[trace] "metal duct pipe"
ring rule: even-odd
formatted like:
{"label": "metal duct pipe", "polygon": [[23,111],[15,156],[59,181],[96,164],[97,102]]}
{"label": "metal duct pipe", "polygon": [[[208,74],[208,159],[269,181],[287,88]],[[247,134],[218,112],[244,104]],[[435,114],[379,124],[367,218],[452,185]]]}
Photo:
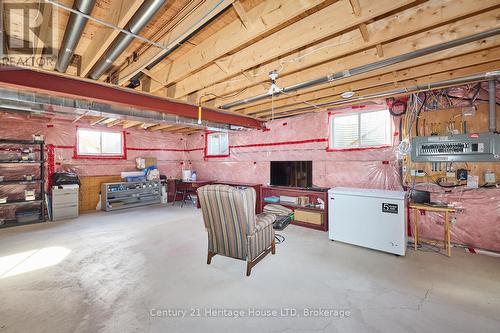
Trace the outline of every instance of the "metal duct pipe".
{"label": "metal duct pipe", "polygon": [[[500,70],[486,73],[479,74],[453,79],[422,85],[416,85],[411,87],[391,90],[348,99],[324,103],[313,106],[304,107],[295,109],[279,114],[279,116],[286,115],[287,113],[291,113],[310,110],[316,107],[332,107],[341,106],[347,104],[351,104],[354,102],[359,102],[381,98],[385,98],[396,95],[409,94],[436,89],[466,84],[475,82],[479,82],[487,80],[494,81],[500,77]],[[495,99],[493,103],[495,106]]]}
{"label": "metal duct pipe", "polygon": [[488,81],[489,104],[489,131],[492,132],[496,132],[496,80],[493,79]]}
{"label": "metal duct pipe", "polygon": [[204,127],[216,130],[229,130],[231,125],[204,120],[201,125],[195,119],[153,111],[94,101],[90,101],[82,99],[75,99],[67,97],[62,97],[35,92],[24,91],[8,88],[0,88],[0,109],[17,112],[31,112],[39,114],[44,113],[72,117],[84,115],[115,118],[127,120],[133,120],[177,125],[203,129]]}
{"label": "metal duct pipe", "polygon": [[[72,13],[69,18],[62,42],[59,50],[57,62],[55,68],[58,71],[64,73],[67,69],[73,54],[82,34],[84,28],[87,22],[87,18],[81,15],[74,13]],[[85,14],[90,14],[95,4],[95,0],[74,0],[73,9]]]}
{"label": "metal duct pipe", "polygon": [[[120,33],[118,37],[113,42],[100,59],[94,66],[90,72],[89,77],[95,80],[99,79],[104,73],[125,50],[135,38],[131,35]],[[155,15],[163,6],[166,2],[166,0],[146,0],[139,9],[129,21],[125,29],[134,34],[138,34]]]}
{"label": "metal duct pipe", "polygon": [[[285,87],[279,92],[273,94],[276,96],[286,93],[299,90],[334,81],[375,70],[419,57],[451,48],[490,37],[500,34],[500,28],[496,28],[491,30],[447,42],[432,46],[408,53],[387,59],[335,73],[312,80]],[[220,109],[227,109],[242,105],[252,103],[272,96],[270,95],[272,94],[267,93],[229,103],[221,106]]]}

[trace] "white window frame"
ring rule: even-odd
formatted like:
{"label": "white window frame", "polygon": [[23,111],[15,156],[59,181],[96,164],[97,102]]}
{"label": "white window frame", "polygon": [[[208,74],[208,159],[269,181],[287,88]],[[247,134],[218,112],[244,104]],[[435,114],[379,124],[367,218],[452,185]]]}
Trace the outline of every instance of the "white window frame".
{"label": "white window frame", "polygon": [[[335,114],[331,114],[329,121],[329,144],[328,151],[335,151],[348,150],[377,148],[384,147],[390,147],[393,143],[393,139],[392,135],[393,131],[393,121],[388,109],[382,109],[378,110],[373,110],[357,112],[341,113]],[[361,118],[363,114],[366,114],[384,111],[387,113],[387,121],[386,136],[385,141],[375,145],[373,144],[361,144],[361,132],[362,134],[361,125]],[[342,147],[335,147],[335,132],[334,125],[335,119],[347,116],[352,116],[357,114],[358,118],[358,136],[357,145],[346,146]]]}
{"label": "white window frame", "polygon": [[[206,139],[206,157],[226,157],[230,155],[230,154],[229,133],[225,132],[210,132],[206,134],[207,138]],[[215,137],[216,136],[226,136],[227,138],[226,143],[227,141],[227,153],[223,153],[222,151],[224,150],[220,149],[219,148],[219,152],[211,152],[210,149],[210,143],[211,137]]]}
{"label": "white window frame", "polygon": [[[78,158],[125,158],[126,154],[125,141],[124,132],[105,131],[85,128],[77,128],[76,139],[75,156]],[[100,153],[94,153],[84,152],[80,151],[80,138],[79,136],[82,131],[91,132],[96,132],[100,133],[101,142],[100,143]],[[102,141],[102,134],[104,133],[111,134],[115,134],[120,136],[121,144],[121,152],[117,153],[111,153],[103,152]]]}

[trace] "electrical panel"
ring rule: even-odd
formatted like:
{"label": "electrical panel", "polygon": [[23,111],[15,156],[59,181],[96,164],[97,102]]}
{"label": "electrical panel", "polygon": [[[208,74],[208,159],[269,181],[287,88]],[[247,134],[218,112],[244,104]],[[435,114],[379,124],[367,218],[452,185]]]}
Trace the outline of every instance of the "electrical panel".
{"label": "electrical panel", "polygon": [[489,162],[500,161],[500,134],[489,132],[477,134],[464,134],[444,136],[436,136],[416,137],[412,139],[411,152],[411,159],[415,162]]}

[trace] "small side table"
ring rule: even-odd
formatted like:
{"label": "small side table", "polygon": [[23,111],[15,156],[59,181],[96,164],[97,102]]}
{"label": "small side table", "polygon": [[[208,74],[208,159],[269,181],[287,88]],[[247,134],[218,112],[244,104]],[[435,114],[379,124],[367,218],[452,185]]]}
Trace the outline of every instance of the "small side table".
{"label": "small side table", "polygon": [[444,213],[444,241],[443,239],[444,248],[447,252],[447,256],[451,257],[450,231],[449,214],[457,212],[456,208],[448,207],[443,207],[421,204],[410,204],[409,208],[414,210],[414,242],[415,250],[417,250],[419,238],[418,224],[418,220],[419,212],[422,211],[437,212]]}

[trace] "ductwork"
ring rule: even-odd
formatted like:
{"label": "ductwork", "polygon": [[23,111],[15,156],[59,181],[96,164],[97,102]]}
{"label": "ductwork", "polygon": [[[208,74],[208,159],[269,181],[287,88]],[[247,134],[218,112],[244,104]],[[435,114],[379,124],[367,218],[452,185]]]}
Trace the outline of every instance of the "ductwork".
{"label": "ductwork", "polygon": [[489,131],[492,132],[496,132],[496,80],[488,80],[489,105]]}
{"label": "ductwork", "polygon": [[[123,33],[120,33],[100,59],[94,66],[90,72],[89,77],[95,80],[99,79],[106,71],[126,49],[134,39],[134,36]],[[166,0],[146,0],[139,9],[129,21],[125,29],[134,34],[138,34],[156,14],[163,6],[166,2]]]}
{"label": "ductwork", "polygon": [[[500,34],[500,28],[496,28],[491,30],[458,39],[432,46],[408,53],[380,61],[331,74],[317,79],[308,81],[285,87],[279,92],[272,94],[275,96],[323,84],[352,76],[362,74],[374,70],[389,66],[416,58],[462,45],[490,37]],[[220,109],[227,109],[254,102],[271,97],[271,94],[267,93],[229,103],[221,106]]]}
{"label": "ductwork", "polygon": [[0,88],[0,109],[5,111],[20,112],[28,112],[43,115],[49,115],[63,117],[73,119],[80,116],[93,116],[106,117],[118,119],[142,121],[152,123],[171,124],[202,129],[205,128],[216,130],[228,130],[232,128],[231,125],[212,122],[207,121],[203,121],[201,125],[197,123],[197,119],[193,119],[185,117],[147,110],[142,110],[124,106],[119,106],[107,103],[62,97],[34,92],[23,91],[7,88]]}
{"label": "ductwork", "polygon": [[[59,50],[57,62],[55,68],[58,71],[64,73],[67,69],[80,38],[87,22],[87,18],[82,15],[79,15],[75,13],[71,13],[68,22],[61,45]],[[90,14],[95,4],[95,0],[75,0],[72,8],[86,15]]]}

